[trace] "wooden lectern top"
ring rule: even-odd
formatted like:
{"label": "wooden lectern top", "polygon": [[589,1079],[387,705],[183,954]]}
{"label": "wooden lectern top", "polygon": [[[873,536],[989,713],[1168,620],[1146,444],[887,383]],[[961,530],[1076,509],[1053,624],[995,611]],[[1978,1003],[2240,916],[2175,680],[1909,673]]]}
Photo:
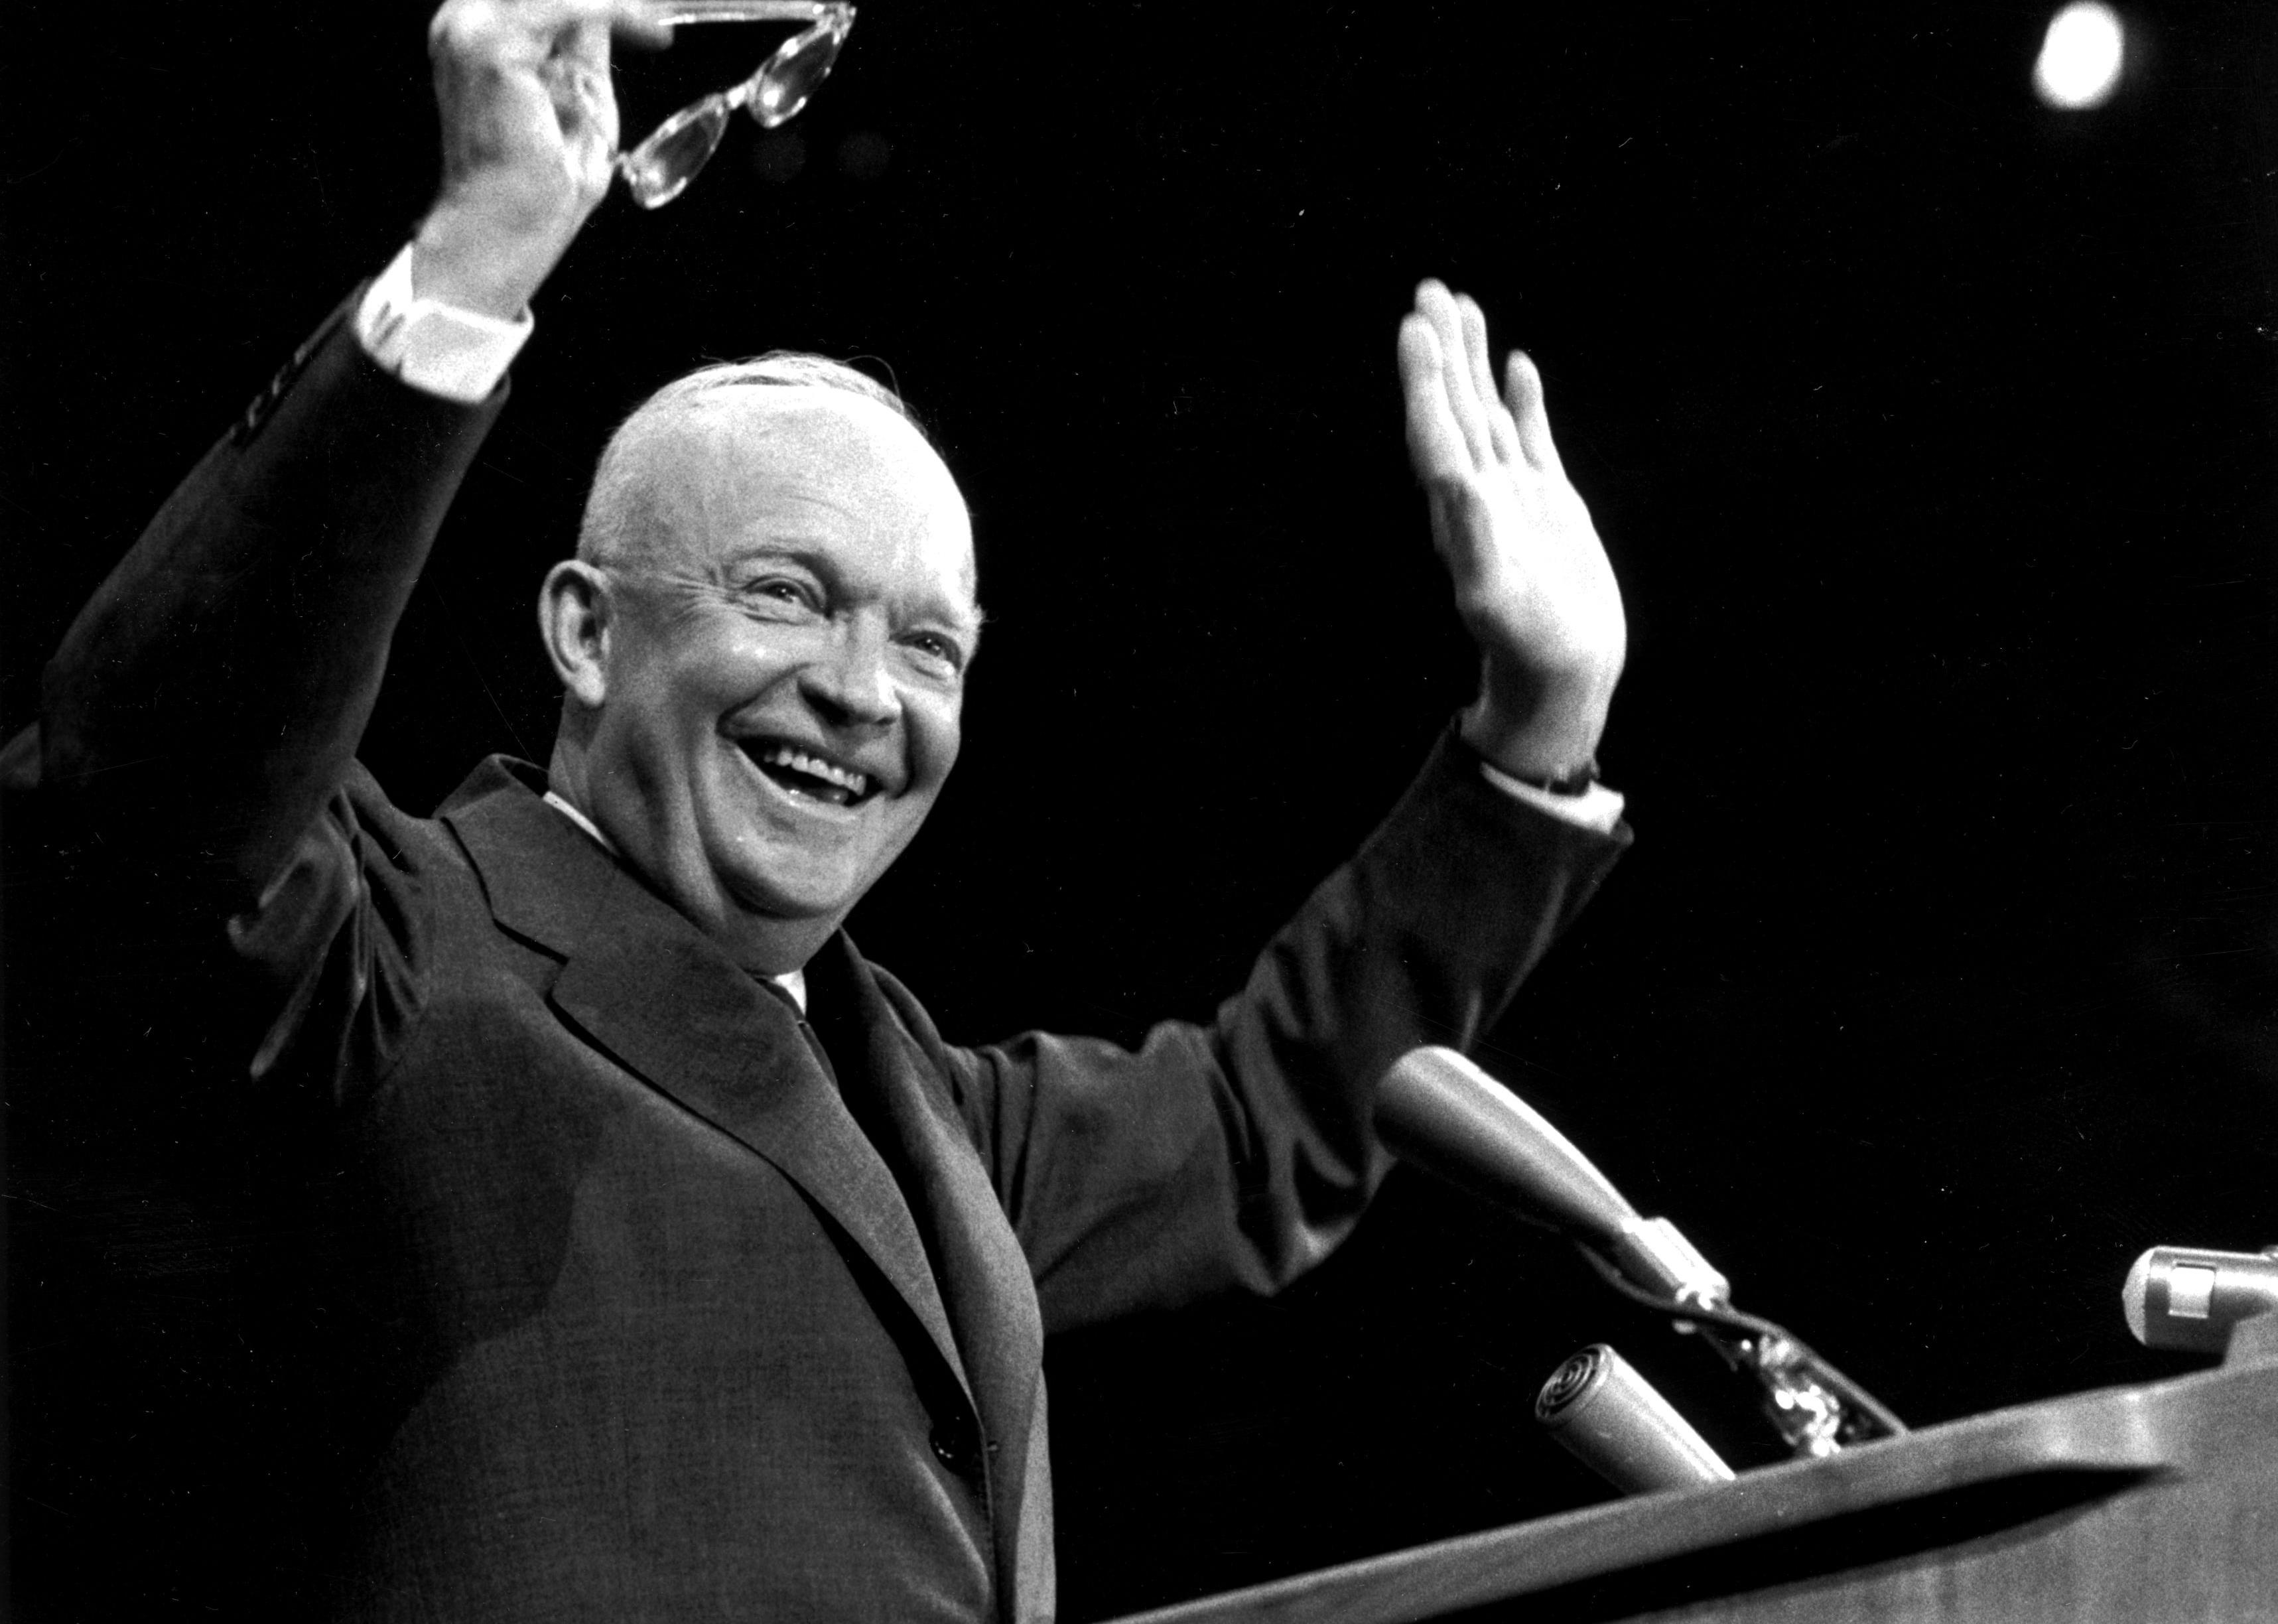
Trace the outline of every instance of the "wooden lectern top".
{"label": "wooden lectern top", "polygon": [[1117,1620],[1115,1624],[1399,1624],[1425,1620],[1596,1620],[1640,1618],[1737,1620],[2049,1620],[2052,1624],[2235,1624],[2278,1620],[2278,1313],[2240,1324],[2222,1367],[2153,1384],[2111,1389],[2008,1409],[1856,1446],[1837,1456],[1747,1472],[1733,1482],[1643,1496],[1405,1551]]}

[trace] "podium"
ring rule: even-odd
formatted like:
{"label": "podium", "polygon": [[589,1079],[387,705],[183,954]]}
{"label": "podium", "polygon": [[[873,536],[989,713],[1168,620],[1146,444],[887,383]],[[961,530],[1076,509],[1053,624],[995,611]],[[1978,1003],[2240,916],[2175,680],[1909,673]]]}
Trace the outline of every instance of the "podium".
{"label": "podium", "polygon": [[1390,1554],[1116,1620],[1114,1624],[1391,1624],[1439,1619],[1537,1624],[1640,1619],[1822,1624],[1830,1620],[1981,1620],[1991,1624],[2236,1624],[2278,1620],[2278,1313],[2240,1323],[2221,1367],[2157,1383],[2104,1390],[1989,1413],[1852,1448],[1837,1456],[1752,1471],[1730,1482],[1647,1495]]}

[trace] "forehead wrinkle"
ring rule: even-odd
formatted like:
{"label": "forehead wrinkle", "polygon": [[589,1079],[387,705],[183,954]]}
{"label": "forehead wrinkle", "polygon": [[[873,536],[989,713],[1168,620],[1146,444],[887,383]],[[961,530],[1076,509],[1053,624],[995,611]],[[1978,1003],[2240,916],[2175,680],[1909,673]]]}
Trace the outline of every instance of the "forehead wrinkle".
{"label": "forehead wrinkle", "polygon": [[969,512],[945,464],[913,425],[884,406],[858,395],[823,387],[750,385],[725,388],[696,397],[626,448],[638,515],[639,551],[647,568],[677,567],[715,578],[736,560],[761,552],[806,551],[810,564],[830,555],[830,548],[797,548],[799,509],[818,509],[921,556],[944,543],[958,549],[952,571],[964,603],[944,605],[960,623],[978,629],[977,563],[971,540]]}

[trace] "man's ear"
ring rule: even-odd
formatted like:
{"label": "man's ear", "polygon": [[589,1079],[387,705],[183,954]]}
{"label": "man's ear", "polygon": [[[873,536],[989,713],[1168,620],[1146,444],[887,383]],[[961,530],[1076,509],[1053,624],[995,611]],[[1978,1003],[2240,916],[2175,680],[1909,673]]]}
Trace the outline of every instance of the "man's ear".
{"label": "man's ear", "polygon": [[588,709],[599,709],[607,698],[615,611],[610,579],[603,571],[574,558],[559,563],[549,571],[541,588],[539,608],[540,632],[549,657],[570,698]]}

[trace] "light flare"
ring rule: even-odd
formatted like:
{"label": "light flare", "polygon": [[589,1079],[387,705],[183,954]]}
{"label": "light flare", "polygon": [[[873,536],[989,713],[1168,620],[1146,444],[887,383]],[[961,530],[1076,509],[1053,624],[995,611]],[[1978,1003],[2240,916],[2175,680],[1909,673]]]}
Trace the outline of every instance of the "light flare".
{"label": "light flare", "polygon": [[2045,104],[2069,111],[2083,111],[2103,105],[2116,89],[2128,57],[2126,29],[2116,11],[2100,0],[2077,0],[2058,11],[2049,25],[2032,78],[2036,90]]}

